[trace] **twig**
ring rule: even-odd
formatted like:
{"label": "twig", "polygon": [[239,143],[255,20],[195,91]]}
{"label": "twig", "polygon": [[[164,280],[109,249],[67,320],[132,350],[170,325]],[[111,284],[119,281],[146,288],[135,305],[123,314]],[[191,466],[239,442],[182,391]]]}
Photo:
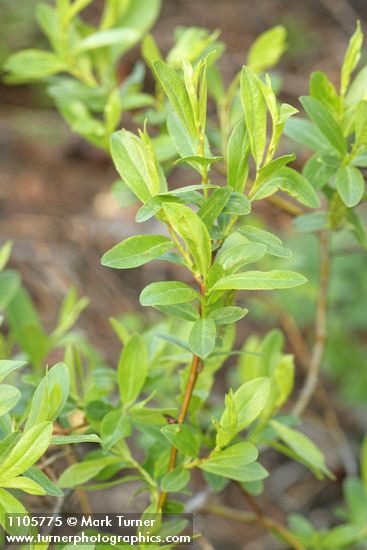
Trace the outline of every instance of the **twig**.
{"label": "twig", "polygon": [[[89,499],[84,489],[79,487],[75,490],[82,512],[85,514],[91,514],[93,511],[89,501]],[[71,446],[67,445],[68,450],[68,454],[66,456],[67,460],[70,465],[76,464],[78,461],[75,453]]]}
{"label": "twig", "polygon": [[317,302],[315,326],[315,339],[313,348],[311,354],[309,366],[305,382],[302,388],[298,398],[291,412],[298,416],[302,414],[308,405],[314,393],[317,386],[319,373],[324,353],[326,336],[327,312],[327,302],[330,271],[329,240],[329,235],[327,230],[323,230],[320,234],[320,285],[319,294]]}
{"label": "twig", "polygon": [[[348,475],[355,475],[359,469],[353,453],[338,417],[338,415],[330,401],[330,398],[320,381],[315,391],[315,397],[318,402],[324,409],[324,417],[325,423],[334,442],[345,470]],[[284,330],[293,349],[296,359],[307,373],[310,360],[310,352],[303,336],[293,316],[277,302],[269,301],[268,305],[271,310],[278,318]]]}
{"label": "twig", "polygon": [[[193,354],[189,376],[186,387],[183,401],[178,418],[178,424],[183,424],[187,415],[191,399],[198,375],[203,366],[203,364],[199,357]],[[171,449],[169,461],[168,472],[172,471],[175,468],[177,460],[177,451],[176,447],[172,446]],[[158,504],[158,509],[161,510],[166,502],[167,496],[167,492],[161,492],[159,497]]]}
{"label": "twig", "polygon": [[281,537],[289,546],[295,550],[307,550],[294,536],[287,528],[275,520],[265,515],[260,516],[255,513],[249,512],[242,512],[226,506],[218,505],[210,505],[205,507],[202,511],[211,514],[230,519],[234,519],[243,523],[257,524],[260,525],[267,530]]}

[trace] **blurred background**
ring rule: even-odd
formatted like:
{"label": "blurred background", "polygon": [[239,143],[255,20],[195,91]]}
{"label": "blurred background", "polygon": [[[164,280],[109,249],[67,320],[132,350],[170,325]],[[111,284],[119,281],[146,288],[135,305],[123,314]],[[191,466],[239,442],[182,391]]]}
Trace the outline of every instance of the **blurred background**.
{"label": "blurred background", "polygon": [[[145,322],[137,316],[138,295],[145,284],[157,277],[168,277],[157,262],[130,272],[103,268],[99,263],[102,253],[119,241],[136,232],[134,217],[137,209],[134,204],[121,209],[109,190],[117,175],[108,157],[71,132],[54,109],[42,86],[8,86],[0,83],[0,242],[10,239],[15,243],[11,264],[21,273],[23,280],[38,308],[45,326],[53,326],[61,302],[70,286],[75,286],[81,294],[91,297],[91,304],[81,316],[79,327],[101,352],[111,366],[116,364],[121,345],[107,322],[110,317],[124,315],[128,323],[139,325]],[[225,77],[228,82],[245,62],[247,50],[257,35],[273,25],[282,24],[287,28],[289,47],[276,69],[281,81],[281,98],[300,108],[297,97],[307,92],[309,74],[315,70],[324,70],[337,85],[340,65],[357,18],[366,31],[367,4],[365,0],[189,0],[164,0],[162,13],[152,32],[164,53],[172,46],[174,29],[179,26],[202,26],[212,30],[219,29],[227,48],[220,62]],[[367,294],[367,254],[349,237],[341,233],[336,236],[331,281],[331,310],[329,316],[329,338],[323,368],[326,385],[342,416],[344,428],[351,434],[351,445],[357,446],[360,435],[367,431],[367,320],[365,298]],[[294,251],[294,258],[286,265],[304,273],[311,281],[306,290],[297,290],[297,300],[291,292],[277,299],[278,305],[293,314],[300,324],[306,337],[312,336],[312,322],[318,277],[318,248],[315,236],[296,233],[289,216],[280,213],[270,206],[265,206],[263,213],[268,224],[284,235],[285,243]],[[37,0],[26,0],[21,7],[13,0],[0,0],[0,65],[10,53],[25,47],[46,48],[46,42],[36,24],[34,10]],[[239,343],[250,333],[264,334],[279,323],[279,308],[272,309],[260,299],[253,300],[250,315],[240,324]],[[141,52],[136,47],[124,57],[120,75],[128,75]],[[230,523],[216,521],[217,538],[228,546]],[[289,499],[306,500],[311,487],[305,485],[297,488],[296,496],[290,492]],[[92,22],[98,15],[98,0],[85,12]],[[183,184],[187,181],[187,172],[178,170],[170,176]],[[305,151],[298,151],[298,162],[301,167],[307,158]],[[124,126],[134,128],[134,123],[126,113],[123,120]],[[247,550],[266,548],[256,540]],[[145,88],[150,91],[153,83],[146,78]],[[323,499],[334,499],[336,495],[326,492]],[[237,531],[231,543],[234,550],[238,536]],[[244,528],[248,537],[250,528]]]}

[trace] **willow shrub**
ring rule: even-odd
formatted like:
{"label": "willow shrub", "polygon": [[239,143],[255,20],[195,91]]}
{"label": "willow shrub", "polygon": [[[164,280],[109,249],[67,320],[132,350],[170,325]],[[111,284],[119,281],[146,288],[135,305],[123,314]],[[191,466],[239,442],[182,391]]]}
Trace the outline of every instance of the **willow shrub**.
{"label": "willow shrub", "polygon": [[[199,470],[209,489],[219,495],[234,481],[248,497],[262,494],[270,473],[262,464],[262,454],[270,448],[306,466],[318,479],[334,478],[317,446],[298,429],[299,415],[308,404],[318,379],[309,380],[291,412],[288,404],[294,385],[294,357],[284,352],[284,338],[278,329],[260,339],[251,338],[239,349],[234,347],[236,324],[248,314],[244,301],[250,292],[284,290],[308,283],[303,275],[286,268],[292,253],[269,228],[260,227],[252,212],[259,202],[269,201],[296,216],[295,225],[303,231],[320,231],[325,237],[344,227],[353,232],[362,246],[366,246],[365,229],[355,207],[365,199],[363,170],[367,156],[367,67],[351,78],[359,60],[363,37],[358,24],[343,61],[339,93],[323,72],[311,74],[309,95],[300,99],[308,118],[299,118],[297,108],[277,100],[278,79],[263,72],[275,65],[286,48],[284,28],[278,26],[262,34],[248,51],[247,63],[226,88],[216,63],[225,50],[217,35],[200,28],[181,28],[176,32],[174,45],[165,59],[152,35],[144,35],[141,53],[155,80],[155,95],[146,94],[142,89],[144,70],[139,62],[128,79],[119,82],[117,66],[122,54],[140,40],[158,15],[159,1],[106,2],[98,29],[85,22],[79,14],[92,0],[61,1],[54,7],[41,4],[36,15],[49,41],[53,51],[28,50],[16,53],[5,62],[9,82],[46,80],[49,92],[72,129],[96,145],[109,151],[122,181],[140,204],[135,221],[140,224],[156,218],[157,235],[144,228],[102,255],[102,265],[116,269],[135,269],[155,259],[176,265],[177,280],[152,281],[140,293],[140,305],[158,310],[157,325],[132,334],[118,319],[112,325],[124,345],[116,371],[99,365],[83,371],[81,355],[92,361],[85,342],[66,334],[85,304],[72,296],[66,303],[66,329],[56,332],[62,339],[49,343],[64,349],[65,361],[54,366],[39,380],[44,354],[35,373],[20,380],[37,387],[29,406],[15,386],[2,385],[0,493],[2,511],[25,511],[22,502],[11,493],[14,488],[31,494],[61,496],[64,490],[84,488],[87,492],[134,481],[150,500],[144,512],[183,512],[193,470]],[[366,449],[362,453],[362,479],[350,478],[345,484],[347,506],[340,526],[319,532],[303,516],[290,516],[288,528],[258,514],[250,517],[295,548],[348,548],[366,539]],[[62,473],[55,485],[35,463],[55,446],[84,442],[95,443],[95,447]],[[217,374],[230,357],[233,386],[217,405],[211,398]],[[283,151],[291,139],[314,152],[300,173],[292,164],[296,154]],[[180,164],[190,171],[192,186],[173,187],[169,175]],[[122,112],[134,109],[135,119],[145,121],[138,133],[119,128]],[[8,358],[0,363],[2,376],[14,377],[25,364]],[[12,298],[2,306],[11,323],[22,314],[21,307],[9,314]],[[31,364],[37,363],[22,341],[20,327],[17,340]],[[231,515],[226,507],[206,507],[207,512]],[[208,118],[208,97],[218,116]],[[81,427],[72,423],[75,412],[84,418]],[[1,286],[17,275],[1,274]],[[268,270],[272,256],[277,268]]]}

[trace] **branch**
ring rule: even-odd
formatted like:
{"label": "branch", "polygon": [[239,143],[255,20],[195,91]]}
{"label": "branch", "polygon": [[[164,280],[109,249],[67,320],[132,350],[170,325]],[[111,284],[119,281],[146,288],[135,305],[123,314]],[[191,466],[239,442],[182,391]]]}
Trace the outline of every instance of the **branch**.
{"label": "branch", "polygon": [[[193,355],[189,377],[186,385],[183,402],[181,406],[180,412],[178,418],[178,424],[183,424],[186,418],[189,408],[191,399],[196,382],[199,374],[203,366],[203,364],[197,355]],[[168,470],[168,472],[172,471],[175,468],[177,460],[177,450],[173,445],[171,449]],[[166,501],[167,497],[167,492],[161,492],[159,496],[158,505],[158,510],[162,509]]]}
{"label": "branch", "polygon": [[242,512],[230,507],[219,505],[210,505],[205,507],[202,511],[211,514],[230,519],[234,519],[240,522],[260,525],[267,530],[281,537],[289,546],[295,550],[307,550],[285,526],[265,515],[258,516],[258,514],[249,512]]}
{"label": "branch", "polygon": [[326,336],[327,312],[327,302],[330,271],[329,240],[328,230],[323,230],[320,234],[320,252],[321,256],[320,263],[320,288],[317,302],[315,328],[315,339],[313,348],[311,354],[309,366],[305,382],[302,388],[298,398],[291,412],[299,417],[307,407],[314,393],[317,386],[319,373],[324,353]]}

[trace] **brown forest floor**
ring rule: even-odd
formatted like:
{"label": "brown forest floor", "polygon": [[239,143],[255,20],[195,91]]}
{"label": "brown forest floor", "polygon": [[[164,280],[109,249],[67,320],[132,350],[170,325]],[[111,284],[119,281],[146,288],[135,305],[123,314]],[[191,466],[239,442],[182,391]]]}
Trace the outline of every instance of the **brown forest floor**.
{"label": "brown forest floor", "polygon": [[[46,326],[52,327],[62,298],[72,284],[91,299],[91,304],[80,320],[79,326],[112,363],[117,357],[119,346],[109,326],[108,317],[135,310],[139,291],[145,283],[157,276],[147,268],[132,273],[109,270],[100,266],[100,255],[118,241],[135,232],[134,209],[118,210],[109,194],[110,185],[117,176],[107,158],[70,134],[55,112],[46,108],[39,109],[39,92],[25,88],[2,88],[2,101],[0,108],[0,241],[11,239],[15,242],[12,265],[20,271],[27,286],[38,306]],[[367,1],[357,0],[349,3],[341,0],[203,0],[165,0],[162,15],[153,33],[164,50],[171,45],[173,29],[179,25],[196,25],[222,29],[222,37],[228,46],[222,62],[223,70],[228,79],[245,61],[246,51],[256,35],[272,25],[283,23],[289,27],[291,48],[279,65],[284,81],[283,93],[293,104],[299,95],[307,92],[308,74],[317,68],[328,72],[335,83],[338,78],[338,68],[357,16],[367,22]],[[268,550],[279,548],[278,544],[259,534],[257,529],[248,527],[242,528],[217,519],[199,526],[213,535],[216,549]],[[311,490],[312,478],[305,478],[305,487],[300,487],[300,498]],[[95,507],[105,512],[106,500],[101,494]],[[109,497],[110,507],[119,504],[118,494],[116,499]],[[233,504],[239,496],[235,494],[229,496]],[[139,52],[129,55],[129,63]],[[332,500],[334,495],[328,493],[327,498]],[[272,511],[277,516],[276,505]],[[282,225],[286,220],[278,219]]]}

